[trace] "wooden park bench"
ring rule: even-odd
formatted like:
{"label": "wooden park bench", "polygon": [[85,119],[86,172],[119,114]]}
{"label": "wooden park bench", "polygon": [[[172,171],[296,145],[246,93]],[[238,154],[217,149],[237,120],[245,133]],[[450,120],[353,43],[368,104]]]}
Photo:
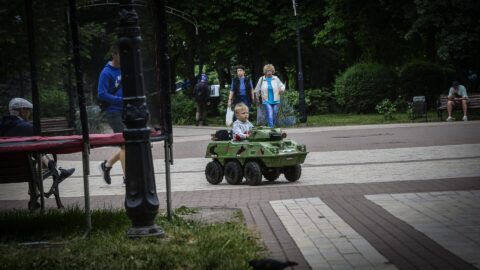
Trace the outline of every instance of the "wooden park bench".
{"label": "wooden park bench", "polygon": [[[441,95],[438,100],[437,103],[437,112],[439,119],[443,121],[443,112],[448,110],[447,109],[448,97],[447,95]],[[468,97],[468,109],[467,113],[471,112],[471,111],[476,109],[480,109],[480,94],[469,94]],[[456,110],[462,111],[462,110],[461,106],[455,106],[453,111],[458,111]]]}
{"label": "wooden park bench", "polygon": [[41,135],[44,136],[52,136],[67,135],[71,135],[76,133],[76,129],[69,126],[69,123],[66,117],[52,117],[48,118],[42,118],[40,119],[41,127]]}

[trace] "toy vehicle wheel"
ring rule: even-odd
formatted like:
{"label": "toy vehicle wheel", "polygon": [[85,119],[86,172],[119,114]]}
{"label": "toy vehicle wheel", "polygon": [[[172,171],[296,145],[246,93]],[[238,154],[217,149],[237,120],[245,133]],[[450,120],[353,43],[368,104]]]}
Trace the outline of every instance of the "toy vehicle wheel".
{"label": "toy vehicle wheel", "polygon": [[264,177],[269,181],[274,181],[279,178],[280,174],[281,174],[279,169],[277,168],[264,168],[262,171]]}
{"label": "toy vehicle wheel", "polygon": [[239,162],[237,161],[228,161],[225,165],[224,171],[226,179],[229,184],[236,185],[241,183],[243,178],[243,171],[241,166]]}
{"label": "toy vehicle wheel", "polygon": [[300,178],[301,174],[301,166],[299,165],[293,165],[295,166],[284,167],[283,169],[284,175],[287,180],[291,182],[295,182],[296,181]]}
{"label": "toy vehicle wheel", "polygon": [[212,161],[207,164],[205,171],[205,174],[208,182],[211,184],[216,185],[223,181],[223,170],[221,164],[217,161]]}
{"label": "toy vehicle wheel", "polygon": [[257,185],[261,184],[262,180],[262,173],[260,165],[256,162],[254,161],[250,161],[246,163],[244,170],[245,177],[248,184],[251,185]]}

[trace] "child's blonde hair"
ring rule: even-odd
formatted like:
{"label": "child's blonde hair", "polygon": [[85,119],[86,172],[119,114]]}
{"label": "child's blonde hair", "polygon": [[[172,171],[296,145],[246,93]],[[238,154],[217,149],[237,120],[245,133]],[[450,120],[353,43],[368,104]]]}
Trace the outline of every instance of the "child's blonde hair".
{"label": "child's blonde hair", "polygon": [[241,111],[239,110],[246,109],[248,113],[249,109],[247,105],[246,107],[246,104],[242,102],[241,102],[237,104],[236,105],[234,109],[236,115],[237,114]]}

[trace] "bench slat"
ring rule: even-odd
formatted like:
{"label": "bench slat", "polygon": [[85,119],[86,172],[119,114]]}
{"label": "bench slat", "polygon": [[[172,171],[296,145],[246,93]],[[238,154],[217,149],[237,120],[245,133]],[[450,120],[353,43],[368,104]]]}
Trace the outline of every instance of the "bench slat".
{"label": "bench slat", "polygon": [[51,117],[49,118],[43,118],[40,120],[41,126],[41,133],[44,135],[71,135],[75,133],[77,129],[70,127],[68,121],[66,117]]}

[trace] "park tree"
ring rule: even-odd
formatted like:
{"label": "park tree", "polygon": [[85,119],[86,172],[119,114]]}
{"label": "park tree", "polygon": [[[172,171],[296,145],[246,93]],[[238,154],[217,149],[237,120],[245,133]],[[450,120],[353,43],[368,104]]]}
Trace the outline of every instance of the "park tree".
{"label": "park tree", "polygon": [[[470,69],[478,72],[480,65],[480,2],[473,0],[409,0],[405,1],[385,0],[367,0],[363,1],[345,0],[301,0],[298,7],[302,46],[305,88],[331,87],[337,74],[358,62],[376,62],[398,71],[406,63],[417,60],[453,67],[461,74]],[[251,76],[256,79],[261,75],[263,64],[270,63],[275,65],[279,75],[288,85],[289,89],[295,89],[297,64],[296,47],[296,24],[291,0],[269,1],[237,0],[227,1],[214,0],[208,1],[188,0],[178,1],[168,0],[165,5],[187,14],[197,22],[198,34],[191,22],[167,12],[168,40],[172,81],[187,79],[191,81],[189,95],[200,70],[209,72],[214,81],[222,86],[230,82],[233,67],[238,64],[246,66]],[[67,1],[46,0],[33,2],[40,90],[50,88],[69,88],[68,73],[71,68],[69,30],[66,24]],[[0,39],[2,62],[0,69],[0,91],[7,92],[6,97],[14,95],[29,96],[29,69],[25,9],[24,2],[0,0],[4,7],[0,9],[2,26]],[[94,97],[98,74],[109,57],[108,50],[111,43],[115,41],[118,22],[118,5],[87,6],[88,1],[78,0],[78,7],[82,62],[86,93]],[[150,0],[143,6],[137,7],[142,29],[144,62],[147,90],[153,89],[154,45],[154,26]]]}

